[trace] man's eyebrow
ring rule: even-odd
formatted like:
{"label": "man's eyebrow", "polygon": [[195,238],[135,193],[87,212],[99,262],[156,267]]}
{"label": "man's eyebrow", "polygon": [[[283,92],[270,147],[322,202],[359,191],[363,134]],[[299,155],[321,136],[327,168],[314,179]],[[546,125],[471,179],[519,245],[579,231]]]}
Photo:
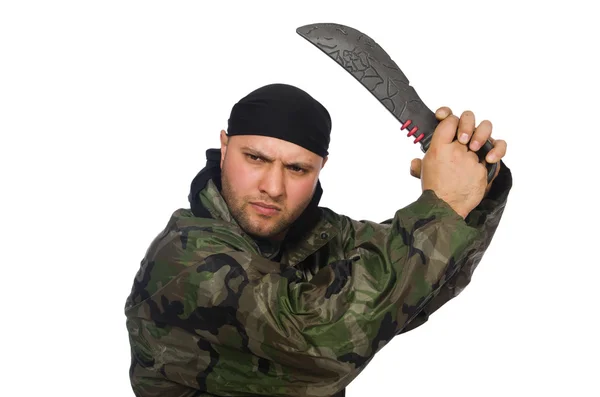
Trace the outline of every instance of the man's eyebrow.
{"label": "man's eyebrow", "polygon": [[241,150],[244,151],[252,152],[252,154],[262,158],[265,160],[269,161],[273,161],[273,158],[270,157],[264,153],[257,149],[253,147],[249,146],[243,146],[242,145]]}
{"label": "man's eyebrow", "polygon": [[310,171],[314,169],[313,165],[309,163],[299,162],[293,162],[285,165],[289,166],[296,167],[303,169],[307,171]]}
{"label": "man's eyebrow", "polygon": [[[253,155],[260,157],[269,162],[275,161],[274,159],[263,153],[259,150],[253,147],[245,145],[241,147],[241,151],[247,151],[252,152]],[[301,168],[309,171],[314,169],[313,165],[309,163],[300,161],[295,161],[284,165]]]}

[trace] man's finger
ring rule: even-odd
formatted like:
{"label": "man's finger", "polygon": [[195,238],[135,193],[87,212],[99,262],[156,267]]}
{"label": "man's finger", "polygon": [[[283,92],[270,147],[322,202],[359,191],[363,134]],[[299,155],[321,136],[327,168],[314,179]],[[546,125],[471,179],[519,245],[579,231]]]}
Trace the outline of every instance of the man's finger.
{"label": "man's finger", "polygon": [[421,159],[416,158],[411,161],[410,169],[410,173],[413,177],[418,178],[420,179],[421,173]]}
{"label": "man's finger", "polygon": [[456,135],[457,128],[459,120],[457,116],[453,115],[450,115],[439,123],[434,132],[431,141],[430,147],[435,146],[452,143]]}
{"label": "man's finger", "polygon": [[496,163],[505,156],[507,149],[507,143],[503,140],[499,139],[494,141],[494,147],[487,154],[485,160],[489,163]]}
{"label": "man's finger", "polygon": [[473,112],[468,110],[463,112],[460,118],[458,128],[457,137],[460,143],[467,144],[471,138],[475,129],[475,116]]}
{"label": "man's finger", "polygon": [[448,107],[443,106],[445,107],[440,107],[435,113],[436,118],[440,121],[446,118],[451,115],[452,115],[452,110]]}
{"label": "man's finger", "polygon": [[488,139],[493,143],[491,139],[492,127],[493,129],[492,123],[488,120],[483,120],[479,125],[476,130],[471,139],[469,146],[470,150],[475,151],[479,150],[485,144]]}

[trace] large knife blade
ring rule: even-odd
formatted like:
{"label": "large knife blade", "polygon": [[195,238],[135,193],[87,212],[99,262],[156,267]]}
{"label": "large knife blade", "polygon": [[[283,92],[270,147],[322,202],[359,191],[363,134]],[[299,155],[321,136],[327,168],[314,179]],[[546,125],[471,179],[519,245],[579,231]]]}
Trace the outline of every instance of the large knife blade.
{"label": "large knife blade", "polygon": [[[346,70],[382,103],[401,124],[401,130],[408,130],[407,137],[415,136],[414,143],[420,143],[423,153],[428,150],[433,133],[439,122],[435,117],[435,113],[427,107],[410,84],[408,79],[384,49],[367,35],[353,28],[339,24],[331,23],[316,23],[302,26],[296,29],[297,33],[321,50]],[[493,148],[493,144],[488,140],[482,148],[476,152],[482,161],[489,151]],[[488,172],[488,183],[496,173],[497,163],[486,165]]]}

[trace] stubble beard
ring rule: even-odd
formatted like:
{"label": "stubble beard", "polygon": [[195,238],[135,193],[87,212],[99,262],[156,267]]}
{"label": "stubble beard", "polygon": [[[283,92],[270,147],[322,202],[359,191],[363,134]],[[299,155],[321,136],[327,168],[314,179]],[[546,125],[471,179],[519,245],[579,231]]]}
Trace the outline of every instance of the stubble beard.
{"label": "stubble beard", "polygon": [[[275,221],[259,214],[251,214],[252,210],[250,202],[257,201],[269,201],[271,200],[247,196],[239,197],[236,193],[234,188],[228,179],[224,164],[221,183],[222,185],[222,195],[229,209],[232,216],[241,228],[247,233],[252,236],[267,239],[276,237],[287,231],[308,205],[312,197],[310,197],[299,207],[294,211],[290,213],[286,209],[281,203],[275,203],[281,208]],[[273,223],[268,226],[257,225],[252,219],[254,217]]]}

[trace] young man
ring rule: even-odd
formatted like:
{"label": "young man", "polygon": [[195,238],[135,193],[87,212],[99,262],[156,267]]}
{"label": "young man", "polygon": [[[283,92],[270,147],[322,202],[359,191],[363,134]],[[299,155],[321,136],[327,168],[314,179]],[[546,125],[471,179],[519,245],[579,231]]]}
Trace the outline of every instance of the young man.
{"label": "young man", "polygon": [[[465,112],[458,119],[447,107],[438,110],[439,123],[427,154],[411,163],[411,173],[422,180],[422,195],[385,222],[358,221],[318,206],[322,191],[318,177],[327,160],[331,123],[328,111],[307,93],[291,85],[275,84],[259,88],[240,100],[231,111],[227,132],[221,131],[221,148],[207,150],[207,165],[193,180],[189,197],[191,208],[176,210],[165,228],[153,241],[143,259],[125,308],[132,355],[130,376],[136,396],[343,396],[345,387],[360,373],[378,351],[396,335],[427,322],[428,316],[466,287],[498,227],[512,184],[511,173],[501,160],[506,152],[506,142],[491,139],[491,124],[485,120],[476,129],[473,113]],[[483,143],[489,138],[494,144],[492,162],[501,162],[493,182],[488,185],[486,166],[477,159],[477,142]],[[367,195],[370,202],[377,199],[368,181],[358,181],[347,193]]]}

